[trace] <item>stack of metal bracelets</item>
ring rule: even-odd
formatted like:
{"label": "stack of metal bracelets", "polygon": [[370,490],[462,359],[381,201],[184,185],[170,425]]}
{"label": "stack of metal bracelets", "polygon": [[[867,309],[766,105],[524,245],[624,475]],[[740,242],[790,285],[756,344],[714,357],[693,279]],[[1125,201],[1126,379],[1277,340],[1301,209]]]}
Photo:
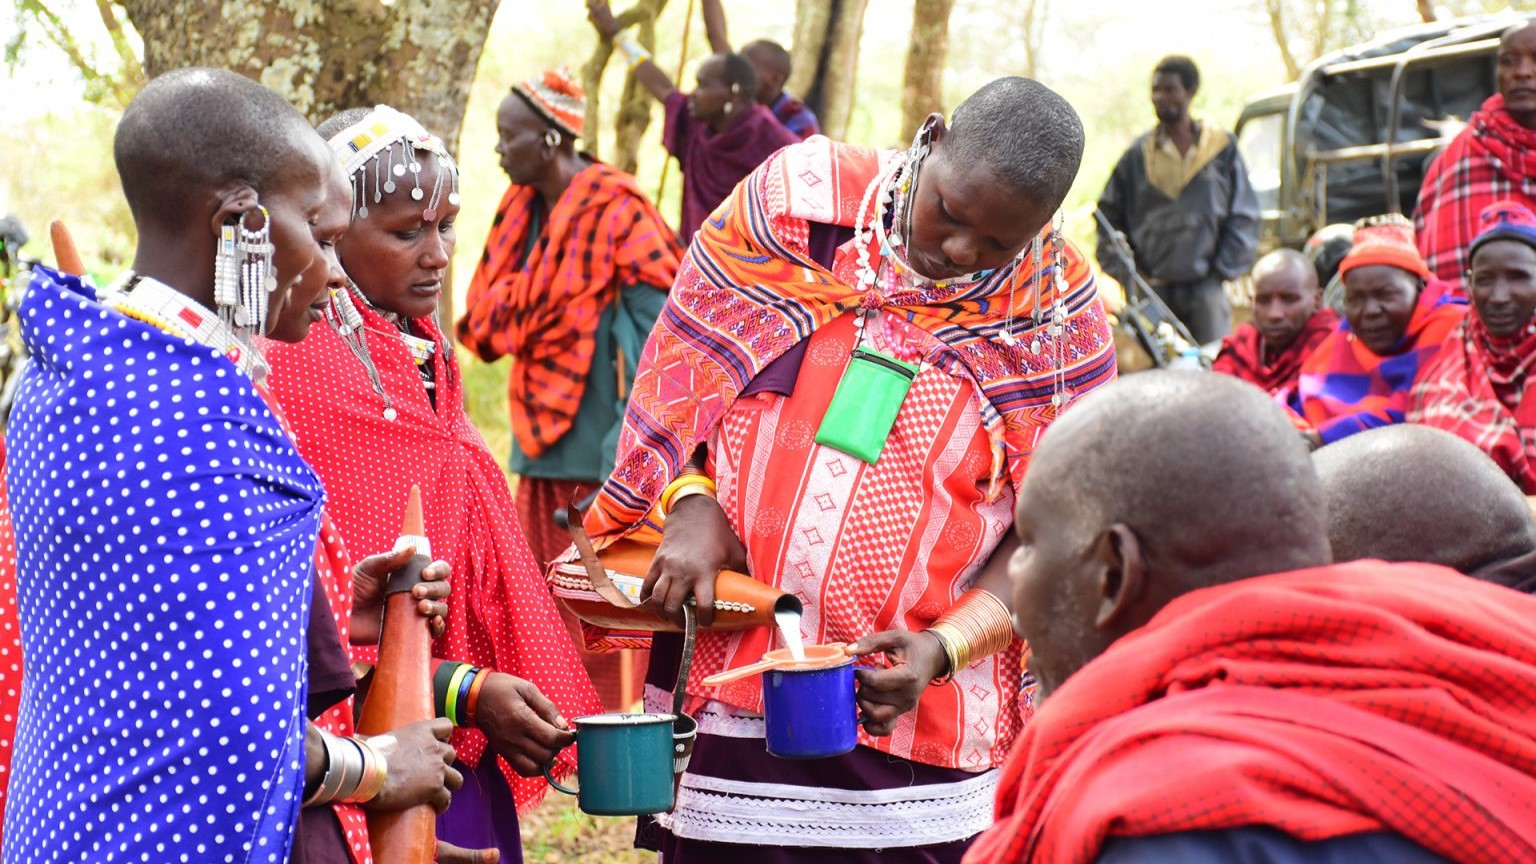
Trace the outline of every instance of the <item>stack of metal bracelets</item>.
{"label": "stack of metal bracelets", "polygon": [[384,787],[388,774],[386,758],[362,737],[343,738],[319,729],[327,756],[327,768],[315,791],[303,803],[304,807],[333,803],[363,803],[377,797]]}
{"label": "stack of metal bracelets", "polygon": [[944,683],[973,662],[1003,651],[1010,645],[1014,637],[1011,614],[1005,604],[993,594],[983,589],[975,588],[964,593],[956,604],[940,616],[926,631],[936,636],[943,647],[949,663],[949,671],[934,683]]}
{"label": "stack of metal bracelets", "polygon": [[480,693],[493,670],[479,668],[463,663],[444,661],[437,666],[433,676],[433,687],[436,716],[448,718],[455,726],[470,726],[474,724]]}
{"label": "stack of metal bracelets", "polygon": [[705,475],[700,469],[688,465],[664,490],[659,501],[659,506],[663,515],[669,514],[681,499],[696,494],[705,494],[715,499],[717,488],[714,480]]}

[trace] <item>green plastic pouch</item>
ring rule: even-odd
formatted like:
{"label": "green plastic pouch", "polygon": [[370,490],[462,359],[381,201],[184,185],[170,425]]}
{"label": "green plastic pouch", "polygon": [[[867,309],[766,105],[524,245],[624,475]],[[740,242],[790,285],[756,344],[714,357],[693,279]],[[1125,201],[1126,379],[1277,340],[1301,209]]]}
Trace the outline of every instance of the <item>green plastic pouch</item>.
{"label": "green plastic pouch", "polygon": [[837,449],[872,465],[877,462],[908,391],[919,369],[914,365],[874,351],[856,347],[815,436],[816,443]]}

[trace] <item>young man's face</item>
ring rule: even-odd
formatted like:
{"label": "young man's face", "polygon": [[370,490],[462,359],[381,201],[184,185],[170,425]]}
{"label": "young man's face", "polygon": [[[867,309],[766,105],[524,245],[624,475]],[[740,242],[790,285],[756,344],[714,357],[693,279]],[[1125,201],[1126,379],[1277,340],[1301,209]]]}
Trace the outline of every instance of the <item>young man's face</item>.
{"label": "young man's face", "polygon": [[1321,301],[1321,293],[1315,286],[1315,281],[1309,283],[1292,268],[1266,273],[1255,282],[1254,307],[1254,323],[1264,340],[1267,349],[1276,352],[1284,351],[1293,343],[1307,322],[1318,309]]}
{"label": "young man's face", "polygon": [[1161,123],[1168,124],[1180,122],[1187,116],[1193,92],[1185,88],[1178,75],[1167,72],[1154,74],[1151,89],[1151,99],[1156,116]]}

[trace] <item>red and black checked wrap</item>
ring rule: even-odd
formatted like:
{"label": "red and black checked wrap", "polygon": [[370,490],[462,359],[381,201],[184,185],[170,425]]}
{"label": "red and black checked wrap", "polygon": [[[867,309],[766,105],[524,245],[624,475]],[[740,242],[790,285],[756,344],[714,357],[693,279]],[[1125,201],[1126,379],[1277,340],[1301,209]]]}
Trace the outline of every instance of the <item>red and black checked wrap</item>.
{"label": "red and black checked wrap", "polygon": [[465,314],[457,323],[456,336],[486,361],[509,355],[514,358],[508,382],[512,432],[526,456],[536,458],[571,429],[591,368],[599,319],[625,286],[648,285],[664,291],[671,288],[683,252],[673,232],[630,175],[596,162],[576,175],[544,221],[536,218],[537,192],[532,186],[511,185],[500,203],[480,262],[470,283]]}

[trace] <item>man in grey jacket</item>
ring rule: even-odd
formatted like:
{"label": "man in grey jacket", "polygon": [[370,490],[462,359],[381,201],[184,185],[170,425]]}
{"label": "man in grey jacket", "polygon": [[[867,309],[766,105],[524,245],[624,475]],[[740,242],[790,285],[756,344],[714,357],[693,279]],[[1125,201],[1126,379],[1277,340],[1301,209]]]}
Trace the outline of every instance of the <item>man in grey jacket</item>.
{"label": "man in grey jacket", "polygon": [[[1135,255],[1135,266],[1202,345],[1228,334],[1232,313],[1221,283],[1245,274],[1255,261],[1259,237],[1261,211],[1232,135],[1213,124],[1192,119],[1188,108],[1199,87],[1199,72],[1192,59],[1173,55],[1160,61],[1153,73],[1151,97],[1159,125],[1137,139],[1120,159],[1097,204],[1111,225],[1126,237]],[[1101,228],[1098,257],[1102,269],[1123,283],[1131,277],[1125,262],[1112,253]]]}

